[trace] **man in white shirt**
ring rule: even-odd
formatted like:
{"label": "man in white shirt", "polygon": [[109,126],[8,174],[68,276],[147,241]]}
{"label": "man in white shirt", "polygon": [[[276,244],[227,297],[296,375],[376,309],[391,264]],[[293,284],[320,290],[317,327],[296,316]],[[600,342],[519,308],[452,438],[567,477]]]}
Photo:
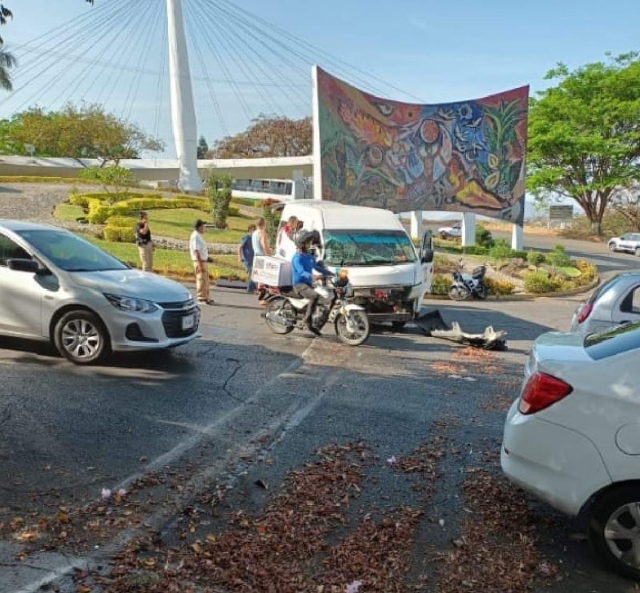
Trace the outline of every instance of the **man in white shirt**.
{"label": "man in white shirt", "polygon": [[189,245],[190,256],[193,263],[196,277],[196,290],[198,303],[210,305],[214,304],[213,300],[209,298],[209,293],[210,287],[209,283],[208,262],[208,248],[203,236],[205,228],[205,224],[203,220],[198,219],[194,225],[194,230],[190,236]]}

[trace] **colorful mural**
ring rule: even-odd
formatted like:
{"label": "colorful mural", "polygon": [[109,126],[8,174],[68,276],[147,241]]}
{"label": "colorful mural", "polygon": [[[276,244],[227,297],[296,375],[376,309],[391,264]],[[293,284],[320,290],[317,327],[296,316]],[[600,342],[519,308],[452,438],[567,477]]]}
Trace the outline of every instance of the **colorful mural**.
{"label": "colorful mural", "polygon": [[396,212],[420,210],[469,211],[521,224],[524,216],[525,174],[528,86],[480,99],[440,105],[414,105],[385,100],[363,92],[317,68],[318,111],[316,124],[319,128],[323,199],[345,203],[386,208]]}

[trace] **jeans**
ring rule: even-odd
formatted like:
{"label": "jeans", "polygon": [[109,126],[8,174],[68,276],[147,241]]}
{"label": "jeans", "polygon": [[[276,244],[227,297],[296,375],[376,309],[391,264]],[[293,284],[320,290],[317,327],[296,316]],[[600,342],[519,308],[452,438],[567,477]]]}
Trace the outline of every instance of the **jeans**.
{"label": "jeans", "polygon": [[255,292],[257,287],[255,283],[252,279],[252,262],[250,263],[243,260],[243,265],[248,275],[248,281],[247,292],[251,293]]}

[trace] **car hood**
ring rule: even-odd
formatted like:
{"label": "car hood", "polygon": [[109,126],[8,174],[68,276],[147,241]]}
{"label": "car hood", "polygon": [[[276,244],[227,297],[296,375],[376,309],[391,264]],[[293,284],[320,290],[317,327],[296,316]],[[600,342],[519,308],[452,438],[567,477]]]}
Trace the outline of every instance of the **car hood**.
{"label": "car hood", "polygon": [[94,289],[101,292],[150,300],[156,302],[173,302],[187,300],[190,296],[189,291],[179,283],[154,274],[131,269],[91,272],[74,272],[69,274],[75,283],[82,286]]}

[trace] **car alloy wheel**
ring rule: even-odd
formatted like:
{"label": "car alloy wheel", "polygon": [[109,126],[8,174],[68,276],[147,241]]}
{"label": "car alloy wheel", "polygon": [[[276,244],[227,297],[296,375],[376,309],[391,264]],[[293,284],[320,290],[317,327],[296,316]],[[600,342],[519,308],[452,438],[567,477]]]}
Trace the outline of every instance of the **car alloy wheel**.
{"label": "car alloy wheel", "polygon": [[613,570],[629,578],[640,580],[640,486],[632,484],[611,490],[603,495],[596,503],[590,515],[589,536],[593,547]]}
{"label": "car alloy wheel", "polygon": [[610,242],[608,245],[609,250],[613,252],[617,251],[616,250],[616,243],[614,242]]}
{"label": "car alloy wheel", "polygon": [[56,325],[54,338],[57,349],[65,357],[76,364],[90,364],[98,362],[108,352],[108,340],[107,333],[101,321],[94,313],[84,310],[77,310],[69,312],[62,316]]}

